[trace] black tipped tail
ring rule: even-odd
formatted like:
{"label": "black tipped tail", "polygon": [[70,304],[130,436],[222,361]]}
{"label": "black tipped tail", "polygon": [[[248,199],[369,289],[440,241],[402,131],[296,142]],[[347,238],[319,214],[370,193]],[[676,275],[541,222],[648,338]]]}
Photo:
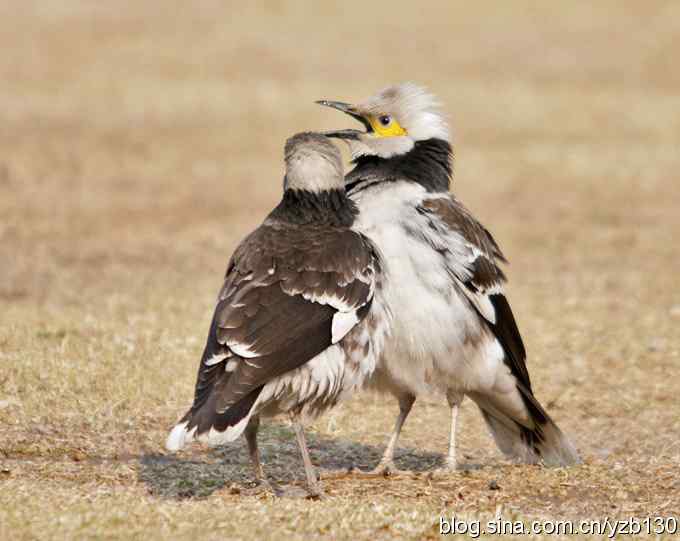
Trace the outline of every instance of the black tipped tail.
{"label": "black tipped tail", "polygon": [[497,397],[474,393],[469,395],[480,408],[483,416],[499,449],[507,456],[529,464],[539,463],[553,467],[567,466],[581,463],[581,458],[573,445],[557,426],[530,391],[517,384],[517,392],[512,396]]}
{"label": "black tipped tail", "polygon": [[209,366],[203,359],[199,373],[194,402],[191,408],[171,431],[166,441],[166,448],[171,451],[177,451],[193,440],[198,439],[214,446],[233,441],[241,435],[253,413],[254,407],[263,387],[258,387],[222,412],[218,412],[218,399],[227,384],[231,374],[225,370],[224,361]]}

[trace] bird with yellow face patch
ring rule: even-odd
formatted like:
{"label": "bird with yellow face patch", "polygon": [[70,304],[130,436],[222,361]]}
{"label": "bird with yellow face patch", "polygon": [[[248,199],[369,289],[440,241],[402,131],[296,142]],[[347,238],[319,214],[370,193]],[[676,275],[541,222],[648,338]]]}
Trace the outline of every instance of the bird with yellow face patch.
{"label": "bird with yellow face patch", "polygon": [[353,159],[368,156],[376,156],[386,158],[407,154],[412,149],[417,141],[433,139],[448,141],[450,137],[448,127],[443,118],[431,112],[436,106],[434,99],[414,85],[404,84],[388,88],[379,94],[360,104],[352,105],[343,102],[322,100],[316,103],[337,109],[353,117],[365,126],[366,132],[353,129],[348,129],[329,132],[329,136],[343,139],[348,143]]}
{"label": "bird with yellow face patch", "polygon": [[359,210],[355,227],[375,243],[384,258],[386,280],[375,300],[392,314],[390,334],[369,384],[375,388],[392,393],[399,400],[400,412],[382,460],[374,473],[397,472],[393,459],[400,431],[417,396],[426,396],[439,391],[446,396],[451,409],[449,450],[443,470],[449,471],[457,468],[455,437],[459,405],[466,395],[478,405],[498,447],[506,455],[523,462],[562,466],[580,462],[577,452],[535,397],[525,361],[525,348],[503,288],[505,276],[499,264],[507,261],[489,231],[449,192],[453,157],[448,126],[433,96],[420,87],[409,83],[393,86],[356,105],[326,100],[317,103],[342,111],[362,123],[366,130],[347,129],[325,132],[327,136],[339,138],[348,143],[355,167],[345,178],[347,193]]}

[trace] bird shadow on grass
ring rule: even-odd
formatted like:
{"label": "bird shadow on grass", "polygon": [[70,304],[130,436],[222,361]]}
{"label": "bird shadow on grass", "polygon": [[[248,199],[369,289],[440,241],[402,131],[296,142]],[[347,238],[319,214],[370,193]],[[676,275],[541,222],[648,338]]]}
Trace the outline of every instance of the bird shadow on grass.
{"label": "bird shadow on grass", "polygon": [[[253,476],[245,442],[240,440],[215,449],[195,447],[174,455],[148,454],[141,457],[138,472],[138,479],[147,486],[150,494],[170,499],[205,498],[219,490],[230,490],[236,493],[252,484]],[[293,430],[285,425],[272,424],[261,428],[259,436],[260,451],[267,477],[281,484],[301,484],[304,479],[304,472]],[[363,444],[341,438],[336,439],[309,432],[306,436],[312,459],[322,475],[330,471],[336,472],[357,467],[369,470],[377,464],[385,447]],[[396,462],[400,468],[422,473],[435,468],[442,463],[442,455],[409,448],[400,448],[396,455]]]}

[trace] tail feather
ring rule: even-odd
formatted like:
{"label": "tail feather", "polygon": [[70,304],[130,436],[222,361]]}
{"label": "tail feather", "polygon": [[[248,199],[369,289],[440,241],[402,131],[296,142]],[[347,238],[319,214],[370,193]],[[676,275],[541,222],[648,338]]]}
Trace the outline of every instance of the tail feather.
{"label": "tail feather", "polygon": [[203,441],[212,446],[220,445],[236,439],[241,435],[254,411],[257,400],[263,387],[258,387],[222,412],[218,413],[218,399],[223,393],[233,373],[226,368],[232,354],[218,341],[217,332],[218,328],[216,315],[214,316],[199,366],[193,404],[190,409],[171,431],[166,441],[166,448],[170,451],[177,451],[196,439]]}
{"label": "tail feather", "polygon": [[[166,448],[170,451],[176,451],[182,448],[187,444],[197,439],[213,446],[221,445],[239,438],[255,411],[257,400],[263,387],[259,387],[241,399],[222,413],[217,412],[216,403],[219,390],[223,385],[219,380],[207,399],[192,407],[171,431],[166,441]],[[225,381],[229,374],[225,373]]]}
{"label": "tail feather", "polygon": [[541,463],[547,466],[566,466],[581,463],[581,459],[576,449],[554,422],[529,390],[518,384],[517,391],[521,396],[522,411],[518,411],[516,398],[512,401],[505,400],[501,397],[478,393],[473,393],[469,395],[477,404],[498,447],[505,455],[526,463]]}

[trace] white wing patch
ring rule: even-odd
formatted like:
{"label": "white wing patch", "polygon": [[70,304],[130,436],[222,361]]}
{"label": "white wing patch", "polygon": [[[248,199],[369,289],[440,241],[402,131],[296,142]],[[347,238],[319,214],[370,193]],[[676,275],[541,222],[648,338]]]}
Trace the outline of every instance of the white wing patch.
{"label": "white wing patch", "polygon": [[336,343],[346,336],[350,331],[359,321],[356,310],[349,312],[338,312],[333,316],[331,333],[332,337],[332,344]]}
{"label": "white wing patch", "polygon": [[342,299],[334,295],[323,294],[317,295],[305,292],[306,293],[302,293],[302,297],[309,301],[322,305],[328,305],[341,311],[348,311],[356,307],[349,304]]}
{"label": "white wing patch", "polygon": [[229,355],[225,353],[226,354],[218,354],[214,355],[205,361],[204,364],[206,366],[212,366],[218,364],[228,357]]}
{"label": "white wing patch", "polygon": [[[466,297],[486,320],[492,324],[496,324],[496,312],[489,298],[490,295],[503,292],[502,283],[497,283],[484,289],[477,284],[478,292],[471,291],[464,283],[471,280],[474,285],[473,267],[476,261],[480,258],[490,259],[479,247],[469,242],[457,231],[451,231],[444,227],[445,232],[440,239],[433,235],[428,235],[429,242],[434,246],[444,243],[450,254],[447,258],[447,264],[461,285],[461,289]],[[494,266],[494,261],[490,260]]]}
{"label": "white wing patch", "polygon": [[[479,312],[489,323],[494,324],[496,323],[496,311],[489,297],[495,294],[503,294],[503,289],[502,284],[496,283],[484,289],[480,288],[477,292],[471,290],[463,284],[461,288],[465,295],[470,301],[477,308]],[[483,254],[478,257],[485,257]]]}
{"label": "white wing patch", "polygon": [[259,354],[251,349],[251,345],[242,344],[238,342],[234,341],[227,341],[226,345],[230,348],[233,353],[243,358],[253,358],[259,356]]}
{"label": "white wing patch", "polygon": [[492,324],[496,324],[496,317],[495,310],[489,298],[488,294],[481,294],[470,291],[467,287],[463,286],[461,289],[465,295],[485,319]]}

